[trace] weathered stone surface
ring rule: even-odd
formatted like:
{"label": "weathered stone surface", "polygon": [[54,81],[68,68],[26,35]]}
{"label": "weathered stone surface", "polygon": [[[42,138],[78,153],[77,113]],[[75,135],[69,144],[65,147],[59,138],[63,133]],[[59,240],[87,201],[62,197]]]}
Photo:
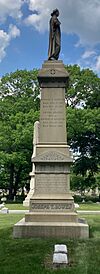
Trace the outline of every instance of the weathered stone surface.
{"label": "weathered stone surface", "polygon": [[42,68],[39,72],[38,77],[39,82],[41,87],[65,87],[68,81],[69,75],[64,66],[62,61],[58,60],[60,61],[55,61],[51,60],[53,61],[45,61],[43,65],[42,64]]}
{"label": "weathered stone surface", "polygon": [[[30,183],[30,188],[29,192],[27,196],[23,202],[23,206],[29,207],[30,201],[30,200],[32,197],[34,193],[35,183],[35,165],[32,161],[32,173],[31,171],[29,175],[31,176]],[[33,151],[32,158],[36,156],[36,147],[39,141],[39,129],[40,125],[39,121],[36,121],[34,124],[34,128],[33,143]]]}
{"label": "weathered stone surface", "polygon": [[69,190],[67,184],[67,174],[56,174],[58,173],[52,174],[46,174],[40,173],[42,174],[36,174],[36,178],[35,182],[36,186],[35,191],[36,196],[38,194],[63,194],[68,192]]}
{"label": "weathered stone surface", "polygon": [[59,253],[54,253],[53,258],[53,264],[68,264],[68,259],[67,254]]}
{"label": "weathered stone surface", "polygon": [[57,163],[61,162],[68,163],[72,163],[73,161],[74,160],[70,157],[68,157],[64,154],[60,153],[56,151],[49,151],[45,152],[34,158],[31,159],[35,162],[59,162]]}
{"label": "weathered stone surface", "polygon": [[55,222],[56,223],[52,222],[25,222],[25,220],[24,218],[16,224],[14,225],[13,232],[13,236],[16,238],[26,238],[37,237],[50,238],[55,238],[59,239],[60,237],[65,239],[65,237],[72,239],[74,238],[83,239],[87,239],[89,236],[89,229],[87,224],[72,222],[61,222],[63,223]]}
{"label": "weathered stone surface", "polygon": [[8,208],[4,207],[1,209],[1,213],[6,214],[10,213],[9,212]]}
{"label": "weathered stone surface", "polygon": [[65,253],[66,255],[67,251],[67,246],[63,244],[56,244],[54,247],[54,253]]}
{"label": "weathered stone surface", "polygon": [[61,142],[61,143],[65,142],[66,144],[66,118],[65,101],[64,88],[46,88],[41,90],[41,95],[40,122],[40,142],[43,143],[50,143],[54,142],[57,143]]}
{"label": "weathered stone surface", "polygon": [[71,212],[64,213],[66,212],[56,212],[56,209],[55,212],[49,211],[47,212],[46,210],[45,213],[40,211],[41,212],[30,212],[25,214],[25,221],[28,222],[40,222],[41,219],[42,221],[43,222],[59,222],[61,224],[63,222],[78,222],[77,214],[74,212],[69,213]]}
{"label": "weathered stone surface", "polygon": [[38,200],[33,201],[33,199],[31,199],[30,203],[31,213],[32,211],[36,212],[41,211],[39,212],[43,211],[44,213],[44,209],[47,213],[49,211],[54,212],[54,211],[58,212],[58,211],[60,212],[71,211],[71,214],[74,209],[74,207],[72,201],[63,202],[59,200],[57,201],[58,200],[53,201],[52,199],[52,201],[48,200],[46,201],[44,200],[40,201],[42,200],[38,201]]}

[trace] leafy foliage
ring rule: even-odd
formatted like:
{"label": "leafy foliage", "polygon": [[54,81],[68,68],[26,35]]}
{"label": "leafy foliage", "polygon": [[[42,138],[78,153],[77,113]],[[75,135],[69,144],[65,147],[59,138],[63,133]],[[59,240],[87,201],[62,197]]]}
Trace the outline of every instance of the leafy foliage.
{"label": "leafy foliage", "polygon": [[67,94],[67,99],[68,105],[72,106],[73,107],[80,106],[80,105],[86,108],[90,108],[92,109],[95,107],[100,107],[100,79],[92,70],[88,69],[82,69],[77,65],[70,65],[65,67],[68,70],[70,78],[69,83],[69,88]]}
{"label": "leafy foliage", "polygon": [[34,122],[38,119],[39,115],[39,102],[40,100],[38,96],[39,92],[38,84],[37,79],[37,72],[38,71],[34,70],[30,72],[26,71],[18,71],[5,76],[1,80],[0,88],[1,92],[0,109],[1,107],[0,116],[0,164],[1,162],[0,171],[0,188],[4,188],[5,184],[8,189],[9,187],[10,197],[14,198],[13,197],[16,193],[17,189],[20,185],[25,185],[25,181],[29,178],[28,174],[31,169],[31,165],[30,161],[32,152],[32,144],[33,126]]}
{"label": "leafy foliage", "polygon": [[[99,128],[100,122],[100,79],[92,70],[86,69],[81,70],[79,66],[76,65],[72,66],[67,66],[66,68],[70,75],[69,87],[67,93],[67,104],[71,106],[67,110],[67,119],[68,137],[68,141],[73,150],[77,156],[74,164],[73,171],[78,177],[78,174],[84,177],[80,179],[81,187],[85,188],[91,186],[89,187],[93,187],[96,185],[95,178],[95,173],[98,171],[100,163],[100,132]],[[79,182],[77,177],[77,189],[80,189]],[[84,182],[81,183],[82,179]]]}

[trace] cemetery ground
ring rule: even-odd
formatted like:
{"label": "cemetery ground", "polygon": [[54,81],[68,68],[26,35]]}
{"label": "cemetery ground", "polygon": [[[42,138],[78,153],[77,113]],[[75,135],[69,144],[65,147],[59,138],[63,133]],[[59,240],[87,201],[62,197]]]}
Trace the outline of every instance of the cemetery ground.
{"label": "cemetery ground", "polygon": [[[25,215],[7,214],[0,214],[0,274],[30,274],[60,274],[64,273],[71,274],[100,274],[100,215],[80,215],[87,220],[90,227],[90,238],[86,240],[82,240],[54,239],[38,239],[34,238],[28,239],[13,239],[12,230],[13,232],[13,225],[21,219]],[[58,243],[59,244],[66,244],[68,248],[68,253],[69,263],[66,269],[53,269],[52,261],[54,245]]]}

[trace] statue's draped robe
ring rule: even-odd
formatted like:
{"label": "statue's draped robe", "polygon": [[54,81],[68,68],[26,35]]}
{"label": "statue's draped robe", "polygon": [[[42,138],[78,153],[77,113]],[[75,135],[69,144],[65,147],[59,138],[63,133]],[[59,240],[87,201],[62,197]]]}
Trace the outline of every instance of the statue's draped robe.
{"label": "statue's draped robe", "polygon": [[49,59],[54,59],[58,60],[61,47],[61,38],[60,23],[56,15],[55,14],[51,17],[50,22],[50,27],[49,42],[48,58]]}

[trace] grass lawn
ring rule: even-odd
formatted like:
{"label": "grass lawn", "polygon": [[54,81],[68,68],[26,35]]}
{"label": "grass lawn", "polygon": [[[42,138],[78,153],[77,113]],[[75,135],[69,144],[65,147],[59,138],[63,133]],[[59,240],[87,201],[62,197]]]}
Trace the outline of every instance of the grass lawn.
{"label": "grass lawn", "polygon": [[82,203],[80,204],[79,205],[78,211],[79,210],[97,210],[95,211],[100,210],[100,204],[93,203],[91,204],[83,203],[85,204]]}
{"label": "grass lawn", "polygon": [[[52,239],[34,239],[36,238],[28,239],[13,239],[12,232],[13,225],[24,216],[20,215],[7,214],[7,215],[0,214],[0,274],[57,274],[89,274],[100,274],[100,215],[94,216],[96,215],[82,216],[87,219],[90,226],[90,238],[87,240],[71,240],[63,239],[65,240],[59,239],[60,240]],[[54,270],[52,267],[52,262],[53,248],[55,243],[62,243],[67,244],[68,248],[69,266],[68,264],[67,269],[60,269]]]}
{"label": "grass lawn", "polygon": [[12,204],[8,203],[10,204],[5,204],[6,207],[10,210],[28,210],[30,208],[28,207],[24,207],[23,204],[18,203],[20,204]]}

